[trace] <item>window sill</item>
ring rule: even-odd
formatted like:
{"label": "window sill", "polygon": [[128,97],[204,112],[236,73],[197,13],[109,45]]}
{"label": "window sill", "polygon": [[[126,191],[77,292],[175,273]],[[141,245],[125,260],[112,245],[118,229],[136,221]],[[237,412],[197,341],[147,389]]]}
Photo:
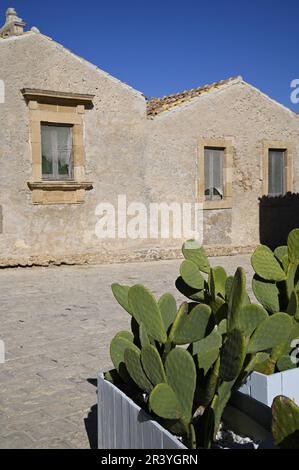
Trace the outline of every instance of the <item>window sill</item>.
{"label": "window sill", "polygon": [[28,187],[32,192],[34,204],[44,205],[59,204],[80,204],[85,202],[85,192],[93,189],[93,184],[88,182],[60,181],[42,181],[40,182],[29,182]]}
{"label": "window sill", "polygon": [[206,210],[213,210],[228,209],[232,209],[232,202],[231,198],[227,198],[223,200],[218,200],[204,201],[203,204],[203,209]]}

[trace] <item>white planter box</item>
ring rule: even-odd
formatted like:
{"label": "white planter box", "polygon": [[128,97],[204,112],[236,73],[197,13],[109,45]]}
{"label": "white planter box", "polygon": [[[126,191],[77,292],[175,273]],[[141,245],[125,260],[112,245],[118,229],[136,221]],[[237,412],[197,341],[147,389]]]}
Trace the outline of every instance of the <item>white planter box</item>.
{"label": "white planter box", "polygon": [[268,376],[254,371],[249,378],[247,384],[240,389],[240,392],[251,397],[264,404],[271,407],[274,399],[279,395],[283,395],[294,400],[299,406],[299,368]]}
{"label": "white planter box", "polygon": [[153,449],[157,450],[162,449],[187,449],[182,443],[155,421],[120,390],[112,384],[104,380],[103,374],[98,378],[98,448],[110,450],[117,449]]}
{"label": "white planter box", "polygon": [[[98,383],[98,448],[107,450],[150,449],[158,450],[163,449],[187,449],[184,445],[174,436],[156,422],[126,395],[114,385],[104,380],[103,374],[99,376]],[[224,418],[231,428],[237,432],[262,440],[261,448],[273,448],[270,431],[271,423],[271,409],[243,394],[235,394],[232,399],[224,414]]]}

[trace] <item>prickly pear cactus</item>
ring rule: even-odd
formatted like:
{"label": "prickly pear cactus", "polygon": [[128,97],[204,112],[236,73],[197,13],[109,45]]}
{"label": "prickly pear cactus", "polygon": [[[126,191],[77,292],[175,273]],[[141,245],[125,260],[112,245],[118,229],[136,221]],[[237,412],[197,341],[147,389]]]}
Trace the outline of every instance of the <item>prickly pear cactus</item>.
{"label": "prickly pear cactus", "polygon": [[177,307],[175,298],[170,294],[166,293],[160,299],[158,303],[165,329],[166,333],[168,331],[170,327],[173,323],[176,317],[177,311]]}
{"label": "prickly pear cactus", "polygon": [[127,348],[124,353],[124,361],[128,372],[133,380],[139,388],[145,392],[149,393],[153,389],[153,385],[150,381],[146,375],[142,366],[141,359],[141,351],[137,348],[135,349]]}
{"label": "prickly pear cactus", "polygon": [[141,285],[137,285],[129,289],[128,297],[130,308],[134,317],[139,324],[143,324],[149,335],[159,342],[165,344],[167,340],[167,336],[158,303],[150,291]]}
{"label": "prickly pear cactus", "polygon": [[163,364],[160,356],[157,350],[154,346],[151,345],[141,349],[141,362],[146,375],[149,379],[151,383],[155,386],[162,383],[167,383],[167,380]]}
{"label": "prickly pear cactus", "polygon": [[248,353],[255,353],[272,349],[281,344],[286,342],[289,337],[292,327],[292,319],[287,315],[283,313],[277,313],[268,318],[261,323],[256,330],[250,340],[248,347]]}
{"label": "prickly pear cactus", "polygon": [[278,396],[274,401],[272,407],[272,432],[276,445],[286,449],[299,449],[299,407],[291,400],[283,396]]}
{"label": "prickly pear cactus", "polygon": [[197,241],[193,240],[188,240],[183,246],[183,254],[186,260],[190,260],[191,261],[196,265],[201,272],[208,274],[210,273],[210,264],[203,248]]}
{"label": "prickly pear cactus", "polygon": [[203,304],[193,305],[189,306],[186,302],[181,308],[174,323],[168,339],[177,345],[184,345],[198,341],[204,338],[209,331],[208,329],[211,324],[212,318],[212,313],[210,307]]}
{"label": "prickly pear cactus", "polygon": [[259,277],[265,280],[269,281],[280,282],[286,280],[286,275],[280,264],[275,257],[273,252],[269,248],[265,246],[259,246],[254,253],[252,257],[252,265],[255,272]]}
{"label": "prickly pear cactus", "polygon": [[237,379],[237,378],[241,372],[246,355],[247,351],[247,342],[245,337],[240,330],[234,329],[229,333],[222,349],[221,355],[221,359],[220,374],[225,382],[230,382]]}
{"label": "prickly pear cactus", "polygon": [[158,416],[165,419],[172,420],[179,420],[183,415],[183,410],[181,405],[175,393],[171,387],[167,384],[158,384],[154,389],[151,394],[149,398],[149,405],[151,410]]}

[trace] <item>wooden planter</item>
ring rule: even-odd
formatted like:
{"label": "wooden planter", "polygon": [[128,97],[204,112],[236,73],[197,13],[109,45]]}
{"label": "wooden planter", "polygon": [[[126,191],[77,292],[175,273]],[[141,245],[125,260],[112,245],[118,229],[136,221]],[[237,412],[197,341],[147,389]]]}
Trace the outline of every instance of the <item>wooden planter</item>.
{"label": "wooden planter", "polygon": [[271,407],[274,399],[279,395],[283,395],[294,400],[299,406],[299,368],[268,376],[257,372],[254,372],[249,378],[246,385],[241,388],[240,392],[266,405]]}
{"label": "wooden planter", "polygon": [[[187,449],[176,437],[171,434],[155,421],[124,393],[112,384],[104,380],[103,374],[99,376],[98,383],[98,448],[107,450],[120,449],[153,449],[157,450],[182,449]],[[232,399],[224,415],[224,419],[233,431],[263,441],[262,448],[273,448],[270,431],[271,423],[271,409],[245,395],[237,393]]]}

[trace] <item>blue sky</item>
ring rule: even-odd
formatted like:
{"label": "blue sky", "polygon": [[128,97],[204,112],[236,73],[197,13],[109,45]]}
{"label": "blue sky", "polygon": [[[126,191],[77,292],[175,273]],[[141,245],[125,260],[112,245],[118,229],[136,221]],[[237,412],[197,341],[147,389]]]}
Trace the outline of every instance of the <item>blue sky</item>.
{"label": "blue sky", "polygon": [[42,2],[38,0],[0,0],[0,12],[3,18],[7,7],[14,6],[30,28],[33,24],[43,32],[106,71],[144,93],[148,97],[165,95],[237,75],[241,75],[247,80],[278,101],[299,113],[299,104],[292,104],[290,100],[290,82],[299,76],[299,0],[293,0],[138,0],[87,0],[83,1],[55,0]]}

